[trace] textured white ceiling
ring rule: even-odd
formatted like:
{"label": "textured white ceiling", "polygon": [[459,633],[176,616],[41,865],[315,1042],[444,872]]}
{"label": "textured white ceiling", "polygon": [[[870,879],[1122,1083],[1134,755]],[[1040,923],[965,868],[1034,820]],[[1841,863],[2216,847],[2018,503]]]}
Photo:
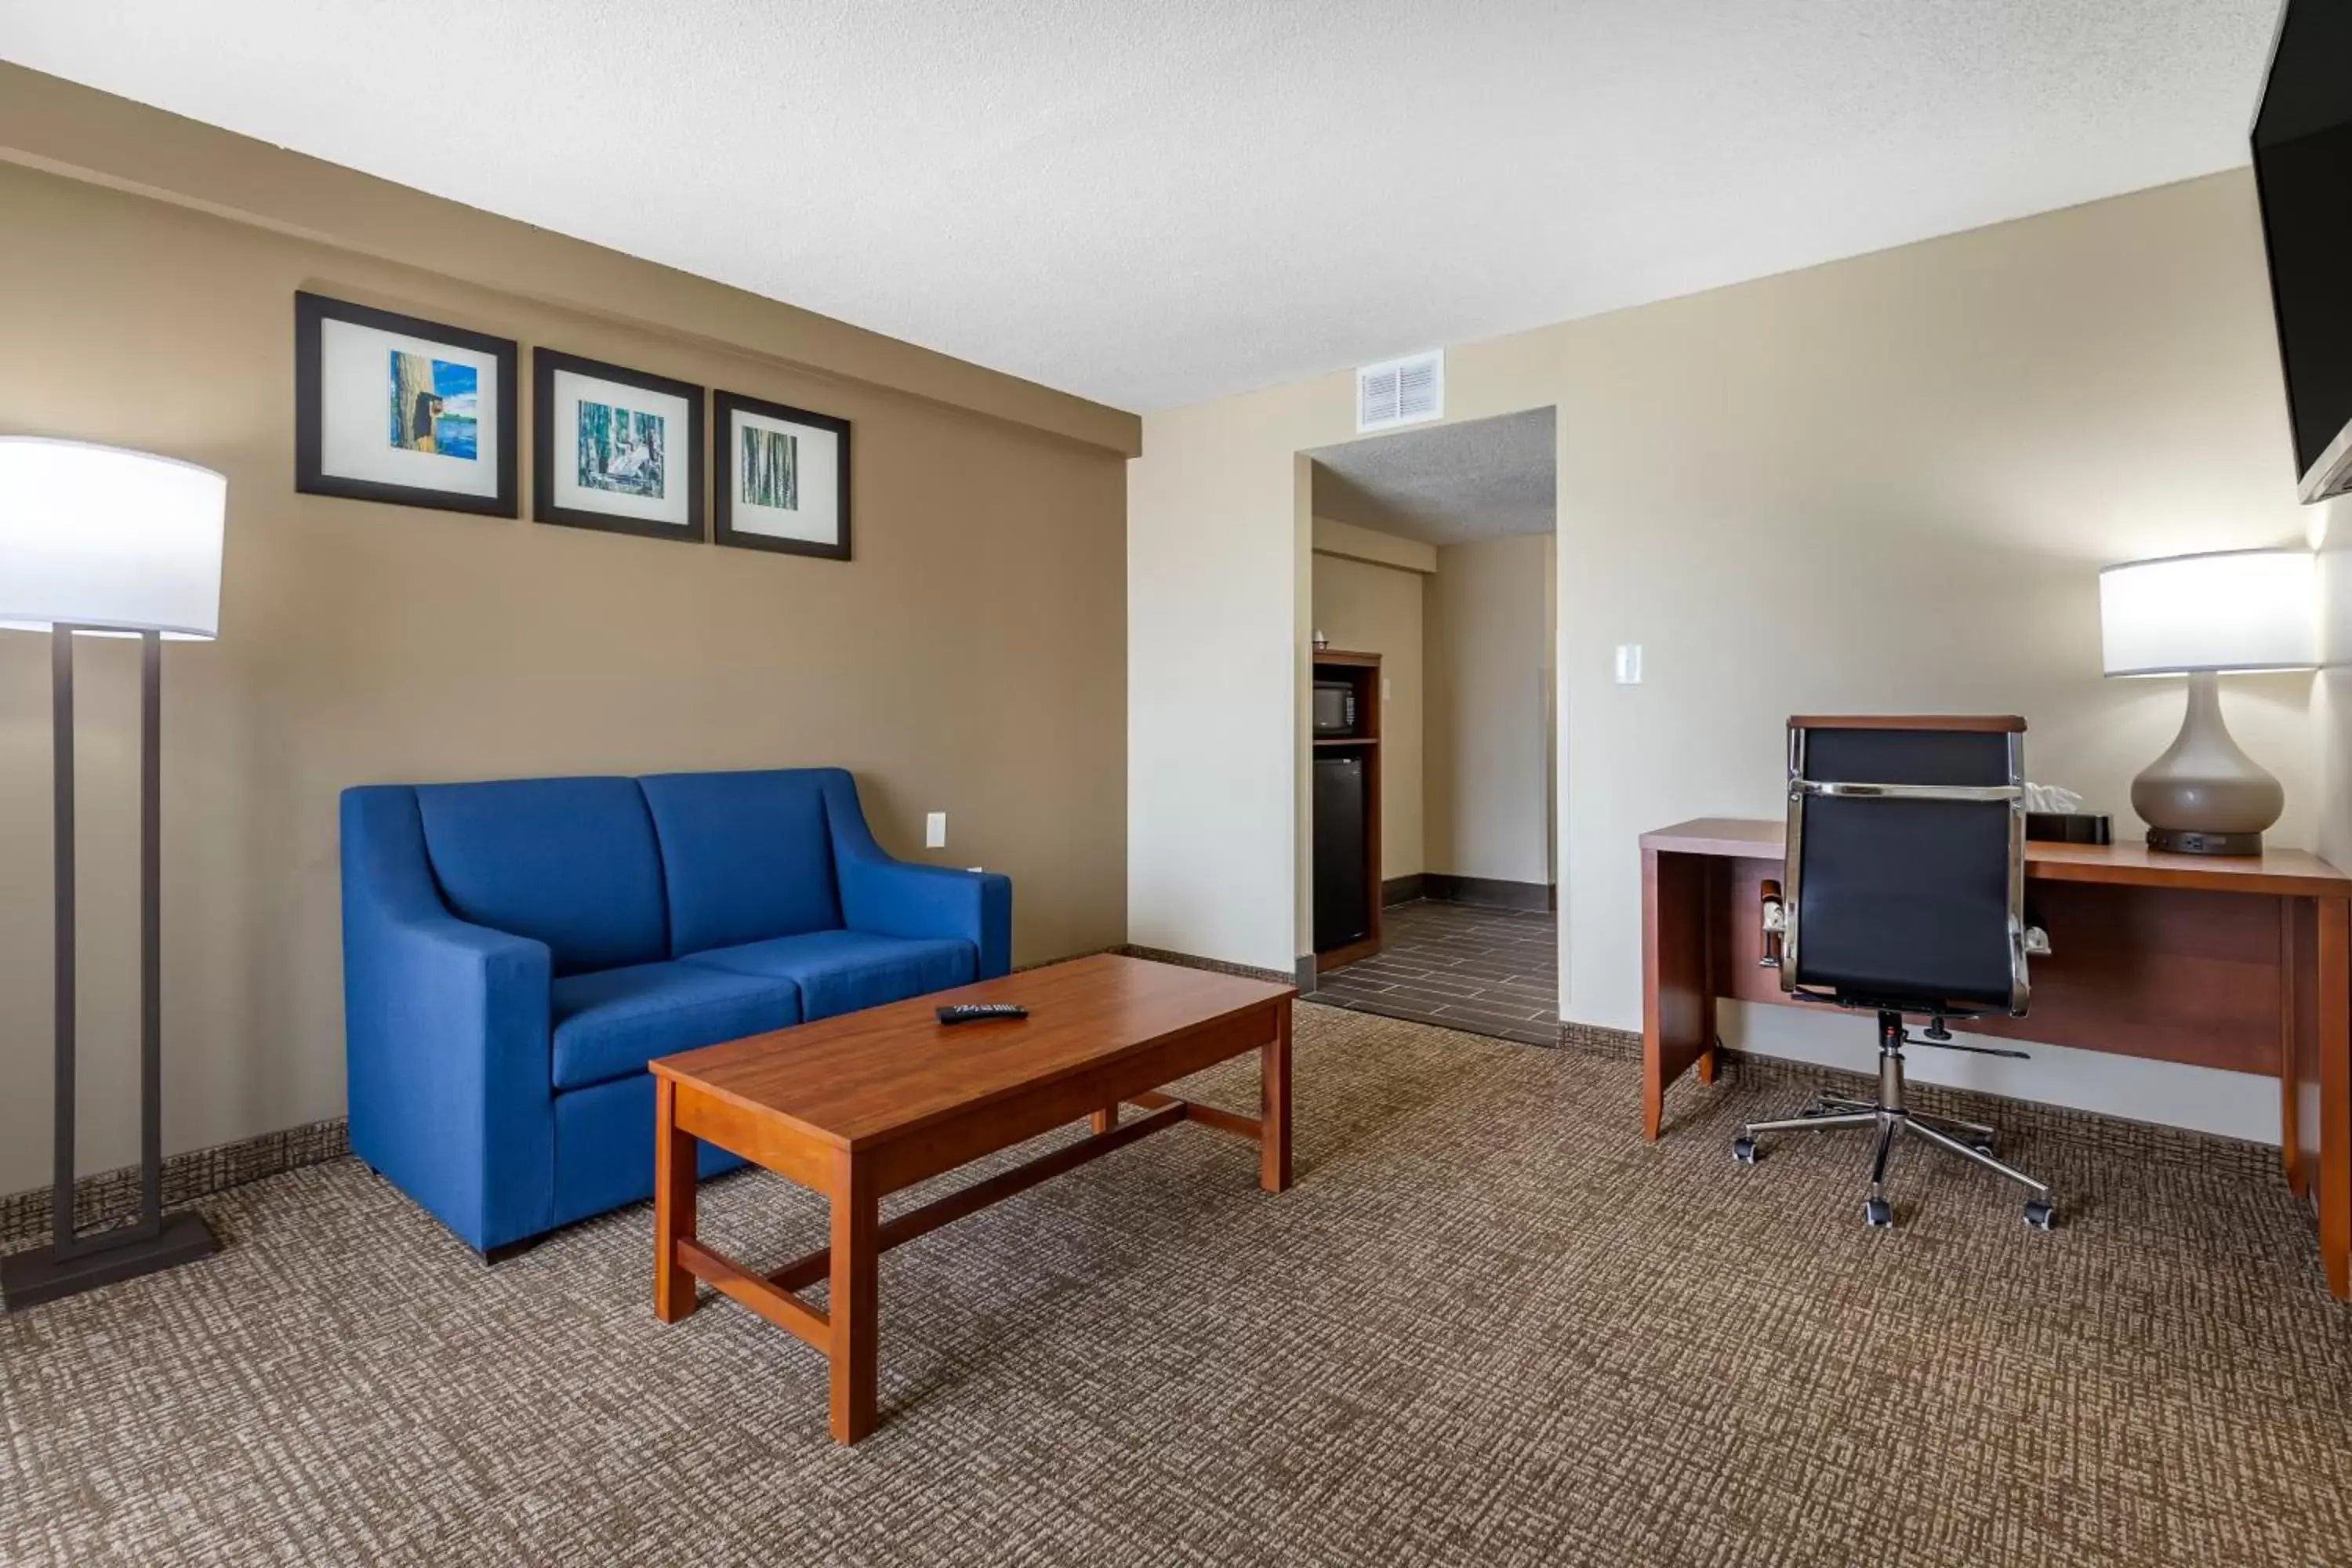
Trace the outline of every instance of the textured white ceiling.
{"label": "textured white ceiling", "polygon": [[0,57],[1131,409],[1150,409],[1685,292],[2237,165],[2278,0],[839,0],[819,5],[735,0],[0,0]]}
{"label": "textured white ceiling", "polygon": [[1549,532],[1554,526],[1556,509],[1555,411],[1545,409],[1374,437],[1308,451],[1315,463],[1312,501],[1315,514],[1440,546],[1516,534]]}

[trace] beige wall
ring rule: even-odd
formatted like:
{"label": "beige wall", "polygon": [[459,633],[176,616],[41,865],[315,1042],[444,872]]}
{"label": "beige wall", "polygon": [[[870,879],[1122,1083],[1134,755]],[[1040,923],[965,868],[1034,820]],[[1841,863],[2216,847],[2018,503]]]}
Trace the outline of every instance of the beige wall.
{"label": "beige wall", "polygon": [[[1381,876],[1390,880],[1424,870],[1423,759],[1424,739],[1423,572],[1346,558],[1318,549],[1313,556],[1313,623],[1336,649],[1381,653],[1383,687],[1381,737]],[[1327,520],[1317,520],[1318,536]]]}
{"label": "beige wall", "polygon": [[[407,205],[405,245],[446,258],[434,271],[49,174],[0,164],[0,431],[83,437],[171,453],[225,471],[230,499],[220,640],[165,649],[163,880],[167,1150],[182,1150],[338,1113],[343,1107],[335,795],[356,782],[834,763],[855,770],[878,837],[898,854],[1009,872],[1015,885],[1014,958],[1024,963],[1119,942],[1124,933],[1123,455],[1132,419],[814,319],[545,234],[295,159],[284,188],[347,198],[357,221],[380,211],[371,193]],[[848,417],[855,425],[856,561],[834,563],[299,495],[292,492],[292,293],[306,288]],[[47,1182],[50,1019],[49,717],[46,639],[0,635],[0,1192]],[[131,647],[86,641],[80,656],[85,1171],[133,1159],[135,659]],[[654,318],[626,321],[459,279],[521,256],[543,256],[549,278],[587,274],[622,292],[634,277]],[[830,374],[713,342],[698,329],[733,322],[772,351],[800,342]],[[923,811],[950,813],[950,849],[920,851]],[[209,132],[229,161],[287,156]]]}
{"label": "beige wall", "polygon": [[1452,875],[1536,884],[1549,884],[1552,770],[1549,662],[1553,538],[1529,534],[1443,547],[1427,591],[1428,704],[1425,776],[1428,870]]}
{"label": "beige wall", "polygon": [[1333,555],[1426,574],[1433,573],[1437,567],[1436,547],[1424,542],[1321,516],[1313,519],[1312,548],[1319,554]]}
{"label": "beige wall", "polygon": [[[1640,1021],[1638,834],[1690,815],[1776,813],[1783,720],[1793,710],[2021,710],[2033,776],[2082,790],[2131,837],[2127,783],[2178,728],[2182,699],[2177,682],[2105,682],[2099,674],[2096,570],[2113,560],[2301,539],[2252,179],[2239,171],[1696,296],[1450,350],[1447,415],[1464,420],[1550,405],[1559,408],[1559,613],[1563,1016],[1623,1028]],[[1234,681],[1192,680],[1183,695],[1246,747],[1286,748],[1301,692],[1279,679],[1300,521],[1295,455],[1351,436],[1350,377],[1342,374],[1150,416],[1129,479],[1130,694],[1151,691],[1182,650],[1168,638],[1141,562],[1191,554],[1189,617],[1218,625]],[[1249,756],[1222,757],[1153,780],[1154,801],[1197,796],[1223,780],[1214,813],[1142,812],[1131,830],[1132,867],[1175,864],[1237,905],[1297,898],[1261,842],[1230,855],[1225,822],[1288,819],[1296,775]],[[2239,740],[2285,781],[2289,803],[2276,842],[2311,844],[2319,807],[2311,676],[2234,680],[2225,697]],[[2170,1121],[2275,1116],[2276,1087],[2155,1074],[2154,1065],[2097,1058],[2063,1093],[2076,1101]],[[1140,886],[1130,916],[1242,963],[1284,963],[1281,945],[1213,910],[1167,903]],[[1610,656],[1621,641],[1646,646],[1646,682],[1615,686]],[[2040,1056],[2001,1087],[2032,1095],[2060,1078]],[[1786,1024],[1867,1053],[1829,1019]]]}

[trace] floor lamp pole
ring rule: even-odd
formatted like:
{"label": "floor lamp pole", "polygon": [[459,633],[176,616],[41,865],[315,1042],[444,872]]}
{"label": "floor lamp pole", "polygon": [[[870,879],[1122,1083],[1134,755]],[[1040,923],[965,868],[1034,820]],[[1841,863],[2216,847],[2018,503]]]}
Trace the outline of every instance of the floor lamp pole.
{"label": "floor lamp pole", "polygon": [[0,1259],[0,1298],[10,1311],[185,1262],[215,1251],[217,1243],[200,1214],[163,1215],[162,1199],[161,1105],[160,824],[161,639],[157,631],[142,632],[141,927],[141,1204],[136,1222],[81,1236],[76,1225],[77,976],[73,627],[58,623],[51,631],[55,815],[55,1106],[51,1247]]}
{"label": "floor lamp pole", "polygon": [[77,982],[76,973],[77,889],[72,632],[69,626],[59,625],[51,629],[53,731],[54,867],[54,1134],[52,1213],[53,1247],[62,1256],[70,1250],[75,1234]]}

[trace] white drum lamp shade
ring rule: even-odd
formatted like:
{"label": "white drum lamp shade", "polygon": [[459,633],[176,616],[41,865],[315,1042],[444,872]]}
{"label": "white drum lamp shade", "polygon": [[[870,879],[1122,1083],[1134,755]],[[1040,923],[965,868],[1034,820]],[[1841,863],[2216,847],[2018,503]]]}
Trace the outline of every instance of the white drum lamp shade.
{"label": "white drum lamp shade", "polygon": [[2148,843],[2160,850],[2201,854],[2255,854],[2284,807],[2283,785],[2240,748],[2226,728],[2218,696],[2219,675],[2314,668],[2319,661],[2317,556],[2308,550],[2258,550],[2165,558],[2110,567],[2101,574],[2103,664],[2107,676],[2187,675],[2189,701],[2182,727],[2169,748],[2134,780],[2130,795],[2134,809],[2148,826]]}
{"label": "white drum lamp shade", "polygon": [[2104,672],[2112,677],[2198,672],[2237,673],[2307,668],[2317,665],[2317,556],[2307,550],[2263,550],[2173,557],[2108,567],[2100,574]]}
{"label": "white drum lamp shade", "polygon": [[175,459],[112,447],[41,438],[0,437],[0,626],[45,630],[58,623],[124,632],[156,631],[172,639],[210,639],[216,636],[226,486],[222,474]]}

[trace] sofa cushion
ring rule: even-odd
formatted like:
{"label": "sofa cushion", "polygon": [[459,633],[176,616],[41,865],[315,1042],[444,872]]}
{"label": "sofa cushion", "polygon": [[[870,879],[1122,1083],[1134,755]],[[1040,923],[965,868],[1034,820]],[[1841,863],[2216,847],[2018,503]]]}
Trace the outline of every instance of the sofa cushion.
{"label": "sofa cushion", "polygon": [[662,868],[652,824],[636,781],[625,778],[573,777],[415,786],[415,792],[434,875],[449,910],[469,922],[540,941],[549,946],[554,975],[657,961],[667,955]]}
{"label": "sofa cushion", "polygon": [[736,973],[789,980],[798,988],[803,1017],[811,1021],[970,983],[976,978],[977,955],[971,942],[951,938],[902,938],[837,930],[812,932],[698,953],[681,962],[688,965]]}
{"label": "sofa cushion", "polygon": [[842,925],[823,790],[824,781],[839,770],[810,769],[653,775],[639,780],[658,836],[667,892],[672,957]]}
{"label": "sofa cushion", "polygon": [[553,981],[550,989],[553,1088],[567,1090],[612,1080],[640,1071],[654,1058],[782,1027],[802,1021],[797,994],[789,980],[667,962],[579,973]]}

